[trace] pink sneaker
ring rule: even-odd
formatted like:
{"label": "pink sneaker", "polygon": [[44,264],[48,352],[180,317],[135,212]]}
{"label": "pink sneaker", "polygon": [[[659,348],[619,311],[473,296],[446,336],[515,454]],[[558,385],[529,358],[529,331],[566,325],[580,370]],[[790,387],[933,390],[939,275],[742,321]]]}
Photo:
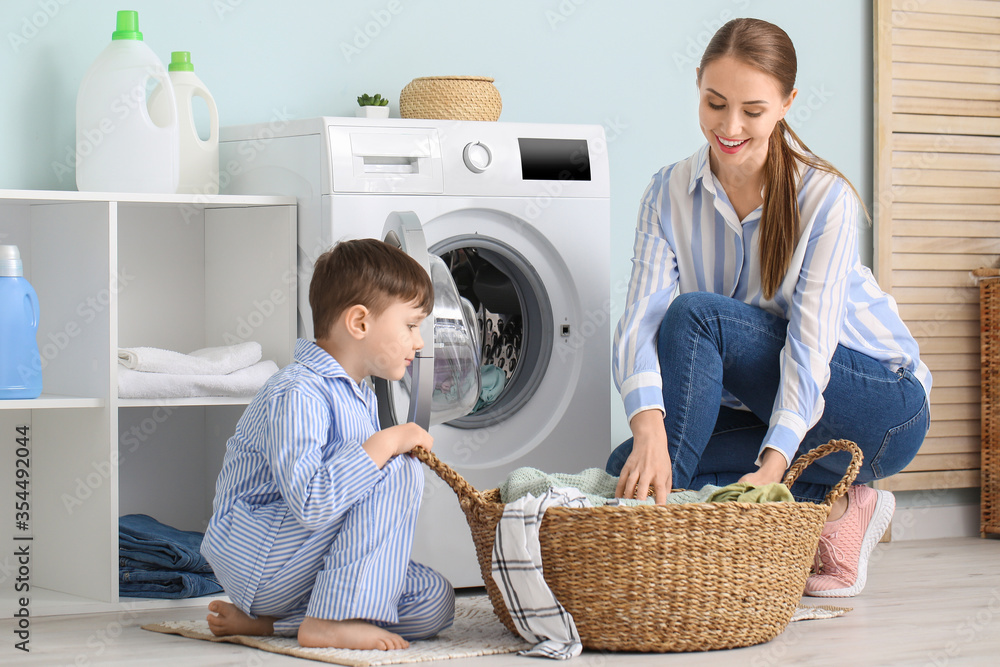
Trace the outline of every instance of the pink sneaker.
{"label": "pink sneaker", "polygon": [[820,537],[816,558],[815,573],[808,578],[804,595],[818,597],[852,597],[865,587],[869,557],[887,528],[894,512],[895,502],[893,494],[887,491],[873,489],[863,485],[853,485],[847,490],[848,506],[843,516],[834,521],[826,523]]}

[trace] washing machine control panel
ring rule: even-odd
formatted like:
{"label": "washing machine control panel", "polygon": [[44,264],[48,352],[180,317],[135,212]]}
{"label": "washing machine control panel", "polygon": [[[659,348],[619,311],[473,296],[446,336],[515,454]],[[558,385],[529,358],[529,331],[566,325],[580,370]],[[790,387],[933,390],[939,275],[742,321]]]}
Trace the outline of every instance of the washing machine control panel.
{"label": "washing machine control panel", "polygon": [[463,159],[467,168],[474,173],[482,173],[492,164],[492,154],[488,146],[481,142],[470,142],[465,147],[463,151]]}

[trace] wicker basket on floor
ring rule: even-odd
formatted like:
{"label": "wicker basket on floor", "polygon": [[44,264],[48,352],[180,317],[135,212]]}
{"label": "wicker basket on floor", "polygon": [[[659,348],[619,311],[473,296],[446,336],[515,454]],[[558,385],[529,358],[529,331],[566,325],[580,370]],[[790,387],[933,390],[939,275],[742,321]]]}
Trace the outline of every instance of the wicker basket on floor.
{"label": "wicker basket on floor", "polygon": [[[742,647],[769,641],[785,629],[799,602],[830,505],[847,491],[860,469],[863,454],[854,442],[836,439],[800,457],[786,474],[785,483],[790,486],[808,464],[835,451],[849,451],[853,457],[844,478],[830,492],[823,503],[702,503],[660,506],[571,508],[553,507],[545,513],[539,536],[545,580],[561,604],[572,614],[584,647],[595,650],[659,652],[690,651]],[[471,528],[483,580],[497,616],[512,632],[516,631],[491,572],[495,530],[504,510],[498,488],[480,493],[432,453],[418,448],[412,452],[454,489]]]}
{"label": "wicker basket on floor", "polygon": [[981,536],[1000,535],[1000,268],[979,268],[972,273],[979,279],[980,296],[981,350]]}

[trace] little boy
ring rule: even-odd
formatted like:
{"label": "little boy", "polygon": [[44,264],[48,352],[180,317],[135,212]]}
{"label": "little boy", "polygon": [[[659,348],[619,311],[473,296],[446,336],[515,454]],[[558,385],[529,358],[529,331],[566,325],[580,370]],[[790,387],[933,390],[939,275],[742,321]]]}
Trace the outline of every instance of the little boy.
{"label": "little boy", "polygon": [[433,289],[428,274],[403,251],[375,239],[343,241],[317,259],[309,293],[317,342],[297,340],[293,362],[273,376],[250,403],[229,441],[216,489],[213,513],[201,549],[233,603],[217,600],[210,603],[208,621],[213,634],[295,635],[302,646],[385,650],[408,647],[408,641],[430,637],[451,625],[454,613],[454,589],[441,574],[408,559],[424,481],[419,461],[403,454],[418,446],[431,449],[432,437],[412,422],[380,430],[375,394],[363,379],[370,375],[395,381],[402,378],[416,351],[424,345],[418,327],[433,307]]}

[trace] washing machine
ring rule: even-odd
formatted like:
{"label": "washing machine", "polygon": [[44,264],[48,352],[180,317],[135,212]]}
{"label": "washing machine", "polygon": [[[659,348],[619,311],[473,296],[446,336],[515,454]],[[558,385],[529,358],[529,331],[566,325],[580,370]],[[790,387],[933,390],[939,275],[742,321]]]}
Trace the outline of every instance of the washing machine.
{"label": "washing machine", "polygon": [[[549,472],[574,472],[603,465],[610,449],[610,211],[607,148],[602,126],[401,119],[364,119],[320,117],[223,128],[220,134],[220,184],[226,193],[296,195],[298,202],[298,335],[313,340],[308,291],[313,261],[338,240],[366,237],[384,238],[393,221],[406,220],[422,229],[422,238],[408,241],[408,252],[417,244],[450,273],[466,316],[472,319],[482,373],[473,406],[431,422],[433,451],[478,489],[496,488],[513,469],[528,465]],[[469,529],[452,490],[429,471],[411,558],[441,571],[457,588],[483,585]],[[407,395],[409,377],[380,395],[382,427],[407,420]]]}

